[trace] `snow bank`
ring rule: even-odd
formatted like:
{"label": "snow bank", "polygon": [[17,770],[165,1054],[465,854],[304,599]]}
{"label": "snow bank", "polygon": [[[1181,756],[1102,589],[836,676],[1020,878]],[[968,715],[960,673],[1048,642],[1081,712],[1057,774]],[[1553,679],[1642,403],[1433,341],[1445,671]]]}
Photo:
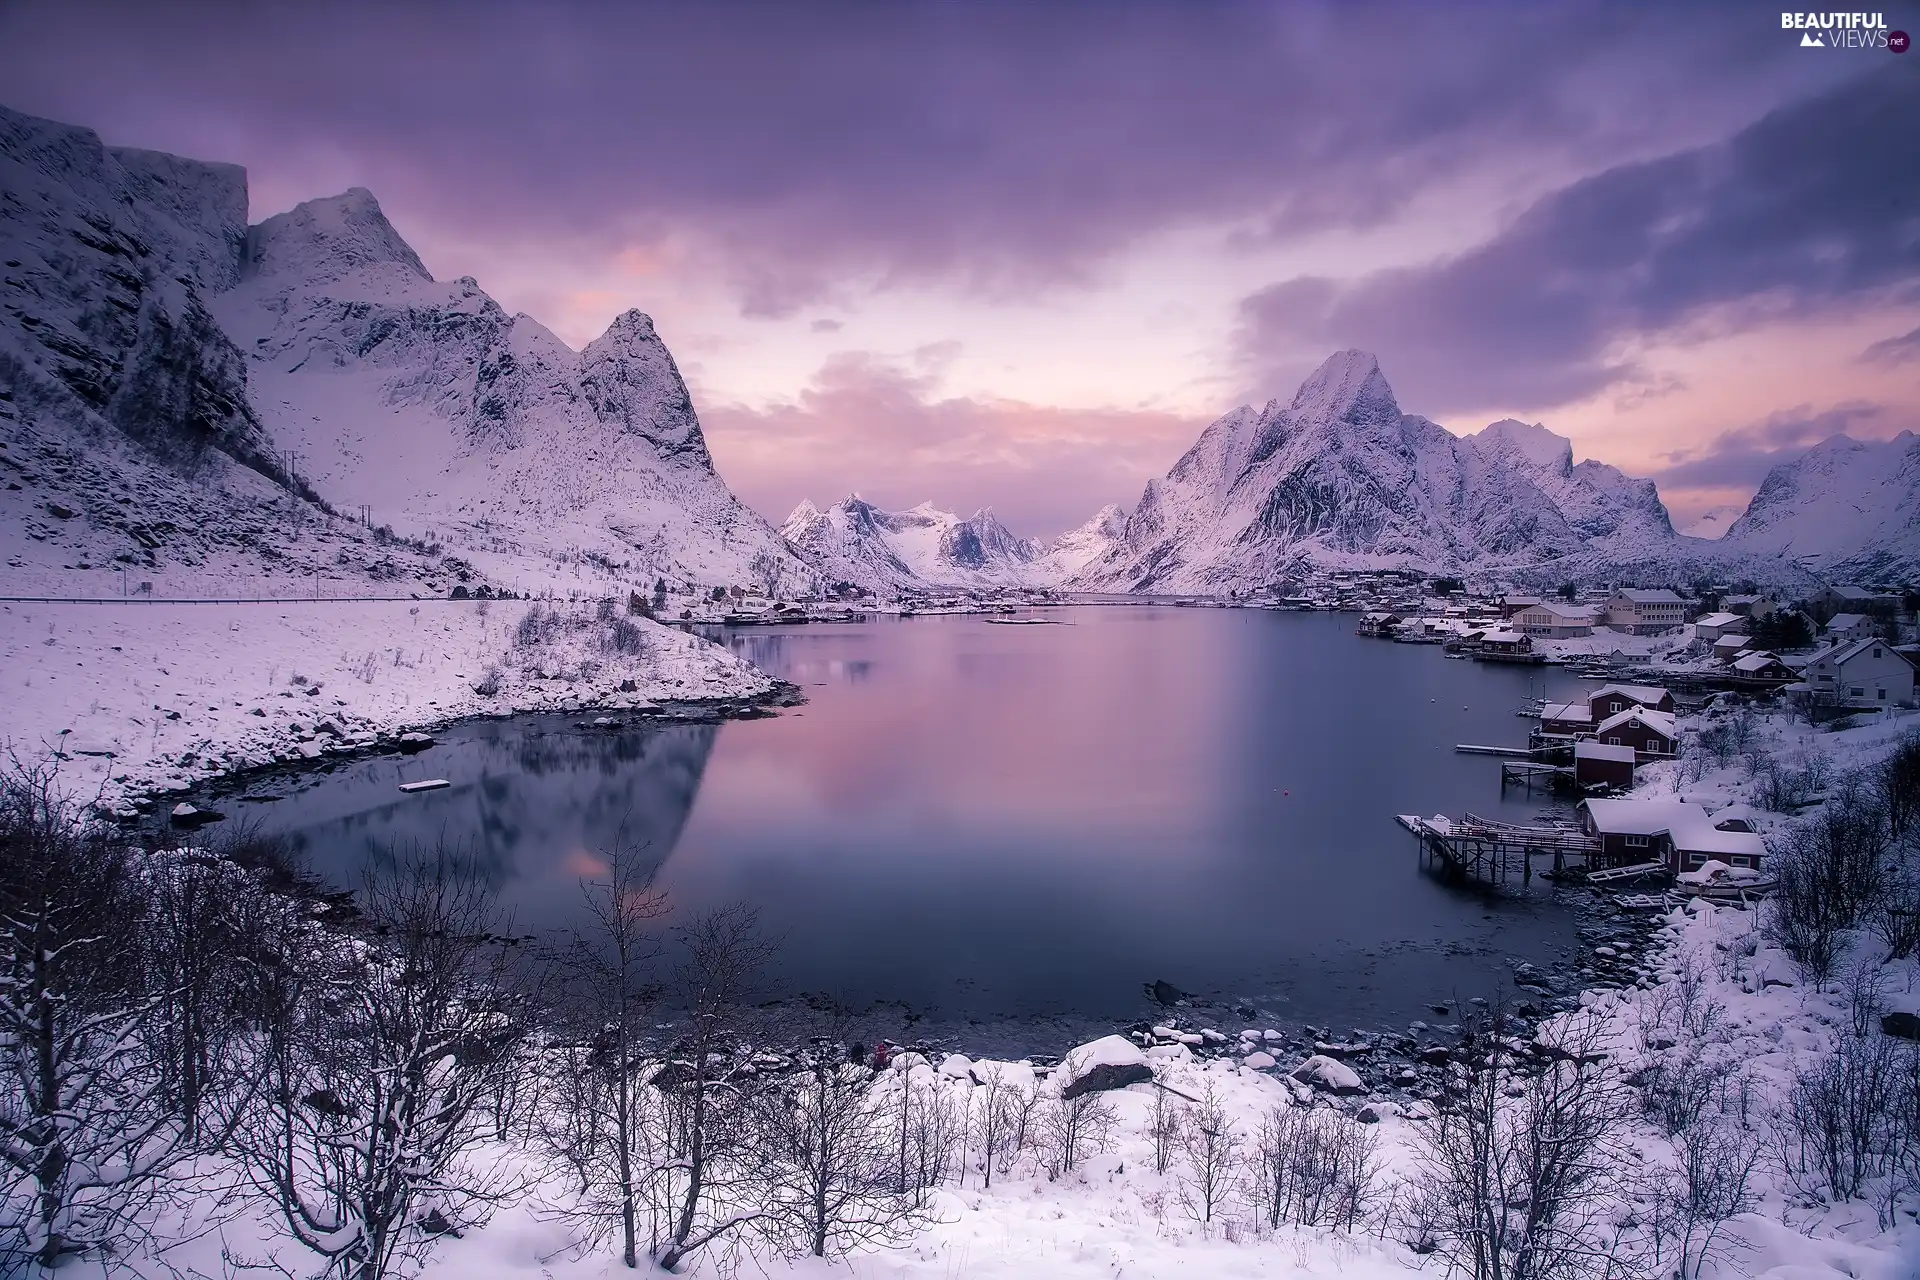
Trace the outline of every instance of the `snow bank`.
{"label": "snow bank", "polygon": [[532,636],[521,624],[537,605],[526,601],[424,602],[292,602],[264,605],[0,604],[0,704],[7,708],[4,745],[30,760],[54,751],[68,757],[61,774],[75,790],[114,803],[144,791],[169,789],[230,771],[353,749],[399,733],[477,715],[752,698],[772,690],[771,679],[721,647],[641,618],[602,618],[594,605],[538,605],[543,623]]}

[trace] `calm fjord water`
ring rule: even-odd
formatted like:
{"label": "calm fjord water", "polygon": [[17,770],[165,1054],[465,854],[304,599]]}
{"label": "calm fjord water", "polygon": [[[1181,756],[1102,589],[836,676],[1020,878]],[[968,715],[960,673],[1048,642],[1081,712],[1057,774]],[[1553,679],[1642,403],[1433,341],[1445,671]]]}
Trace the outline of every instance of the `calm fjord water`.
{"label": "calm fjord water", "polygon": [[[1508,956],[1553,967],[1573,945],[1572,912],[1547,889],[1499,901],[1447,887],[1420,871],[1413,839],[1390,820],[1396,812],[1474,811],[1525,819],[1553,802],[1500,790],[1497,760],[1454,754],[1454,742],[1523,743],[1527,724],[1512,713],[1530,694],[1570,692],[1579,682],[1561,672],[1445,660],[1439,649],[1355,638],[1351,616],[1151,607],[1085,607],[1052,612],[1072,625],[1010,628],[950,615],[735,632],[725,642],[808,694],[808,704],[762,721],[581,731],[572,717],[530,717],[457,726],[422,756],[360,760],[295,783],[281,802],[249,808],[264,827],[297,835],[317,872],[345,883],[379,845],[451,838],[481,857],[524,929],[560,928],[578,917],[579,880],[613,842],[645,843],[658,883],[683,909],[747,899],[785,940],[779,985],[917,1013],[924,1028],[990,1027],[1098,1025],[1145,1012],[1142,984],[1159,978],[1214,999],[1250,1002],[1270,1017],[1346,1027],[1405,1022],[1441,1002],[1509,983]],[[445,776],[450,790],[400,797],[399,780]]]}

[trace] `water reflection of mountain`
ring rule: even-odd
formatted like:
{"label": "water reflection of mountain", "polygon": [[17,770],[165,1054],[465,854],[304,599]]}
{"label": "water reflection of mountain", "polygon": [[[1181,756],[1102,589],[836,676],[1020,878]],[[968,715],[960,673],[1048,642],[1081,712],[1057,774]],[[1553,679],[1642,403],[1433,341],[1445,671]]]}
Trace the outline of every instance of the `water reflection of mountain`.
{"label": "water reflection of mountain", "polygon": [[[475,723],[451,731],[430,751],[406,764],[387,759],[363,761],[335,774],[310,793],[296,793],[275,807],[268,824],[295,837],[316,873],[336,882],[352,883],[366,863],[391,851],[430,847],[445,840],[480,875],[500,890],[521,926],[536,927],[569,919],[577,907],[579,878],[593,872],[597,854],[619,846],[641,850],[649,878],[658,875],[679,840],[700,786],[719,729],[711,725],[650,726],[612,731],[581,731],[569,723],[518,720]],[[400,773],[447,777],[450,789],[394,800],[396,781]]]}

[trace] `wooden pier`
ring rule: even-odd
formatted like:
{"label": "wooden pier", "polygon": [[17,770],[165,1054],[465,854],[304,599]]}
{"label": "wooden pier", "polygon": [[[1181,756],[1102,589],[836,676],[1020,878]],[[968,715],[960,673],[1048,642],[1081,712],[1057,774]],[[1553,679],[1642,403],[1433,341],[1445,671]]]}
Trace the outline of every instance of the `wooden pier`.
{"label": "wooden pier", "polygon": [[1496,888],[1517,874],[1524,883],[1530,882],[1534,857],[1552,857],[1554,872],[1564,871],[1568,854],[1587,864],[1601,852],[1601,839],[1570,827],[1546,826],[1534,827],[1495,822],[1467,812],[1459,821],[1438,815],[1429,819],[1413,815],[1398,815],[1396,820],[1420,839],[1423,859],[1437,861],[1454,875]]}
{"label": "wooden pier", "polygon": [[1509,786],[1523,786],[1529,789],[1536,785],[1544,785],[1559,790],[1578,789],[1572,766],[1526,761],[1506,760],[1501,763],[1501,781],[1503,790]]}

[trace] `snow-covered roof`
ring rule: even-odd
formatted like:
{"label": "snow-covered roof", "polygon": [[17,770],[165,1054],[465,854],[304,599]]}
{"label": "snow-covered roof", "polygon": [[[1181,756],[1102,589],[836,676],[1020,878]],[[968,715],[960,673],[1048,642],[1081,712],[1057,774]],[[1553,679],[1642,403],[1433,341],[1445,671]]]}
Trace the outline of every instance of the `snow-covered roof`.
{"label": "snow-covered roof", "polygon": [[1743,634],[1731,633],[1720,636],[1715,644],[1715,649],[1728,648],[1743,648],[1752,643],[1751,637]]}
{"label": "snow-covered roof", "polygon": [[1609,717],[1597,726],[1596,733],[1602,733],[1630,721],[1637,721],[1670,740],[1675,737],[1676,729],[1674,718],[1670,713],[1649,710],[1643,707],[1635,706]]}
{"label": "snow-covered roof", "polygon": [[1743,803],[1735,803],[1728,805],[1711,815],[1712,822],[1717,826],[1736,821],[1746,822],[1750,825],[1757,825],[1758,815],[1750,805]]}
{"label": "snow-covered roof", "polygon": [[1591,721],[1591,710],[1587,704],[1577,702],[1560,704],[1544,704],[1541,715],[1542,720],[1567,721]]}
{"label": "snow-covered roof", "polygon": [[1828,631],[1835,632],[1850,630],[1862,624],[1870,624],[1872,620],[1865,615],[1852,613],[1841,613],[1833,616],[1828,623]]}
{"label": "snow-covered roof", "polygon": [[1669,833],[1677,822],[1683,826],[1696,820],[1707,826],[1705,813],[1693,804],[1676,800],[1610,799],[1589,799],[1583,802],[1595,828],[1605,834],[1652,835]]}
{"label": "snow-covered roof", "polygon": [[1541,601],[1527,606],[1521,613],[1543,611],[1562,619],[1583,622],[1590,622],[1594,614],[1590,607],[1575,605],[1563,602]]}
{"label": "snow-covered roof", "polygon": [[1653,836],[1667,834],[1681,852],[1762,857],[1766,851],[1762,837],[1752,832],[1718,830],[1703,808],[1689,802],[1674,800],[1592,799],[1583,802],[1596,829],[1604,834]]}
{"label": "snow-covered roof", "polygon": [[1621,588],[1615,594],[1637,604],[1644,603],[1661,603],[1680,604],[1684,603],[1679,595],[1668,589],[1643,589]]}
{"label": "snow-covered roof", "polygon": [[1757,650],[1742,655],[1731,664],[1734,669],[1746,672],[1754,672],[1780,663],[1780,659],[1769,651]]}
{"label": "snow-covered roof", "polygon": [[1635,749],[1627,745],[1611,745],[1589,740],[1584,740],[1574,744],[1574,754],[1576,759],[1592,759],[1631,763],[1635,760]]}
{"label": "snow-covered roof", "polygon": [[1619,694],[1637,703],[1644,705],[1652,705],[1667,699],[1669,695],[1667,690],[1661,687],[1619,683],[1609,683],[1589,693],[1587,697],[1590,704],[1611,694]]}
{"label": "snow-covered roof", "polygon": [[1816,662],[1829,662],[1836,666],[1842,666],[1872,649],[1887,649],[1891,647],[1877,637],[1868,637],[1838,646],[1827,652],[1816,655]]}
{"label": "snow-covered roof", "polygon": [[1722,627],[1735,624],[1741,621],[1740,615],[1727,612],[1715,612],[1695,620],[1694,626],[1713,627]]}

